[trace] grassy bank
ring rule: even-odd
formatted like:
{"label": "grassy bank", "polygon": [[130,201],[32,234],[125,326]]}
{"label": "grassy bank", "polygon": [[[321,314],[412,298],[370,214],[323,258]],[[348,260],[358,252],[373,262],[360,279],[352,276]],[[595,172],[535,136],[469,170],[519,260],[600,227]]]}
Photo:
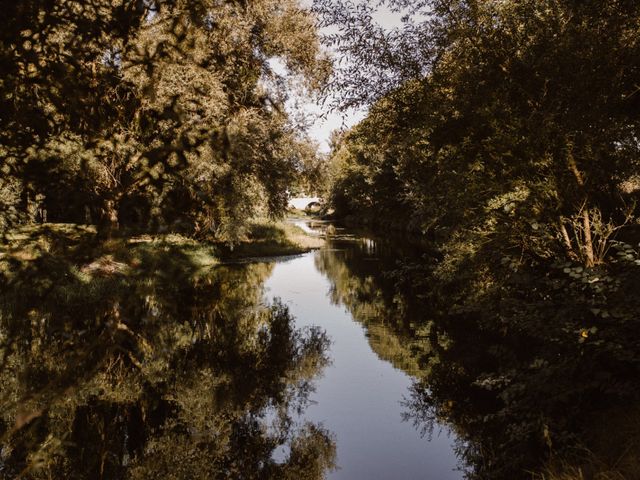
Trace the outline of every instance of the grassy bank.
{"label": "grassy bank", "polygon": [[179,234],[135,234],[123,232],[117,237],[106,240],[98,240],[94,226],[67,224],[46,224],[21,227],[8,234],[5,245],[0,246],[0,272],[8,280],[19,272],[27,270],[47,270],[50,275],[57,271],[65,275],[72,274],[85,281],[93,277],[116,276],[133,276],[145,272],[161,273],[168,275],[193,275],[216,264],[246,259],[300,254],[321,246],[322,240],[308,235],[296,226],[283,222],[256,221],[252,223],[245,238],[233,245],[221,243],[198,241]]}
{"label": "grassy bank", "polygon": [[272,223],[268,222],[256,222],[250,226],[246,239],[232,246],[226,245],[220,245],[219,252],[223,260],[232,259],[278,256],[293,255],[303,253],[321,247],[324,242],[321,238],[309,235],[295,225],[285,222]]}

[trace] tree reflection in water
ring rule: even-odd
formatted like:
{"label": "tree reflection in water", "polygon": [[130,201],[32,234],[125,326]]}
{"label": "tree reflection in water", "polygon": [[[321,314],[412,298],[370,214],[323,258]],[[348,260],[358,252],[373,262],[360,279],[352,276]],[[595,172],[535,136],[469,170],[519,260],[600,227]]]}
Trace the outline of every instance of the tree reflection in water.
{"label": "tree reflection in water", "polygon": [[389,362],[396,368],[403,370],[408,374],[417,377],[423,373],[419,360],[429,349],[429,340],[425,335],[425,328],[419,321],[422,317],[416,304],[395,290],[393,279],[387,274],[397,268],[397,256],[386,254],[384,246],[366,239],[361,241],[334,242],[332,246],[339,247],[324,249],[318,252],[315,261],[317,269],[328,277],[331,283],[330,297],[334,304],[343,305],[350,311],[354,319],[365,327],[369,343],[372,349],[381,359]]}
{"label": "tree reflection in water", "polygon": [[[271,272],[271,265],[218,266],[195,276],[184,270],[171,269],[164,258],[142,250],[137,270],[100,269],[91,273],[62,263],[43,252],[36,261],[13,264],[1,297],[2,368],[0,374],[2,401],[0,471],[1,477],[101,479],[136,478],[209,478],[318,479],[334,466],[335,445],[329,432],[314,424],[295,425],[291,416],[305,408],[315,377],[327,363],[328,338],[319,329],[295,330],[287,308],[275,300],[271,306],[262,305],[262,284]],[[280,460],[274,454],[276,450],[285,452]]]}
{"label": "tree reflection in water", "polygon": [[[608,468],[623,469],[625,461],[632,472],[640,455],[636,439],[639,413],[633,406],[638,401],[639,349],[634,331],[637,327],[637,307],[629,300],[629,315],[608,322],[593,341],[579,327],[590,314],[581,303],[582,290],[572,291],[572,283],[563,284],[563,277],[530,272],[526,279],[516,276],[478,308],[458,311],[451,308],[454,298],[446,286],[428,284],[431,258],[402,255],[390,238],[373,246],[368,242],[338,242],[317,254],[315,266],[331,280],[331,301],[346,306],[356,320],[364,326],[371,348],[382,358],[416,378],[413,389],[407,394],[405,418],[426,434],[444,423],[456,433],[460,459],[466,465],[468,478],[499,479],[527,478],[557,454],[580,465],[591,461],[591,451],[585,459],[585,447],[599,447],[597,462],[612,459],[612,465],[595,465],[601,471]],[[638,286],[638,276],[631,276],[622,294],[631,299]]]}

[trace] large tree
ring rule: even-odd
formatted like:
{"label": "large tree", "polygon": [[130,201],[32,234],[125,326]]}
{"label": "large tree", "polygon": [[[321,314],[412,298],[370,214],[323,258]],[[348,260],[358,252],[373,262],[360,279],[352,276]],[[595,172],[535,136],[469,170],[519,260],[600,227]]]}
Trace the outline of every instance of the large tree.
{"label": "large tree", "polygon": [[[351,163],[364,165],[368,196],[380,206],[408,208],[414,213],[409,220],[426,230],[437,226],[492,235],[500,231],[499,241],[545,257],[558,245],[572,258],[590,266],[602,261],[611,234],[634,214],[640,151],[638,76],[640,69],[640,45],[637,34],[640,12],[637,2],[576,2],[564,0],[529,0],[522,2],[480,2],[468,0],[417,2],[389,1],[390,8],[409,12],[405,26],[388,34],[376,26],[366,5],[351,8],[349,3],[317,2],[317,8],[324,12],[326,21],[343,28],[338,47],[351,57],[346,67],[334,77],[334,82],[346,91],[345,105],[374,103],[367,120],[350,135]],[[377,182],[381,174],[392,179],[396,186],[388,190],[389,181]]]}
{"label": "large tree", "polygon": [[[159,224],[177,220],[193,228],[233,240],[241,231],[242,221],[264,203],[269,213],[279,214],[286,205],[285,191],[300,161],[303,136],[285,112],[284,103],[294,83],[311,92],[322,86],[330,66],[321,53],[312,15],[293,1],[196,1],[162,0],[147,2],[123,0],[87,2],[39,1],[11,3],[6,9],[0,60],[6,73],[2,82],[2,156],[5,179],[1,188],[4,206],[13,208],[14,217],[27,211],[39,194],[54,220],[93,221],[108,235],[121,220]],[[286,68],[278,74],[271,66],[276,57]],[[5,208],[5,224],[10,211]]]}

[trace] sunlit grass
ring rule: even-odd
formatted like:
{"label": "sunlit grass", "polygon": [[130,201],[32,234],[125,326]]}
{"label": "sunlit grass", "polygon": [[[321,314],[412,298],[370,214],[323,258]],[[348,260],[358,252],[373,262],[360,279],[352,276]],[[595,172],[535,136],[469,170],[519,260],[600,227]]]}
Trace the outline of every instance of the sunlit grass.
{"label": "sunlit grass", "polygon": [[226,248],[225,256],[233,258],[250,257],[261,257],[295,255],[314,249],[319,248],[323,245],[324,240],[309,235],[300,228],[289,223],[283,222],[255,221],[250,225],[249,232],[246,238],[231,247]]}
{"label": "sunlit grass", "polygon": [[9,278],[17,271],[32,266],[52,274],[59,270],[61,275],[73,275],[78,280],[85,283],[96,277],[118,276],[122,277],[161,273],[165,275],[176,274],[196,275],[200,271],[225,261],[245,258],[279,256],[299,254],[321,246],[323,240],[307,235],[302,229],[285,222],[262,221],[253,221],[246,237],[233,244],[199,241],[177,233],[161,234],[129,234],[125,231],[120,236],[105,240],[98,240],[93,226],[66,224],[50,224],[27,226],[16,229],[7,235],[8,244],[0,246],[0,271]]}

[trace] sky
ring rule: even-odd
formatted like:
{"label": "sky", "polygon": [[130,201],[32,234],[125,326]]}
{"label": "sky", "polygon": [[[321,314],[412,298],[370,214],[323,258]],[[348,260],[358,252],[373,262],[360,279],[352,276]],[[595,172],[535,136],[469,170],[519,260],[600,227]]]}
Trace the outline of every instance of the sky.
{"label": "sky", "polygon": [[[366,109],[353,110],[346,112],[327,112],[319,105],[311,101],[305,101],[302,106],[303,110],[315,119],[309,131],[311,138],[317,141],[321,152],[325,153],[329,153],[329,146],[328,141],[332,131],[338,129],[348,128],[354,125],[364,118],[366,114]],[[380,8],[374,16],[374,19],[382,26],[387,29],[392,29],[401,25],[401,14],[394,13],[385,8]],[[303,1],[302,4],[309,4],[311,1]],[[325,114],[324,118],[320,118],[323,113]]]}

